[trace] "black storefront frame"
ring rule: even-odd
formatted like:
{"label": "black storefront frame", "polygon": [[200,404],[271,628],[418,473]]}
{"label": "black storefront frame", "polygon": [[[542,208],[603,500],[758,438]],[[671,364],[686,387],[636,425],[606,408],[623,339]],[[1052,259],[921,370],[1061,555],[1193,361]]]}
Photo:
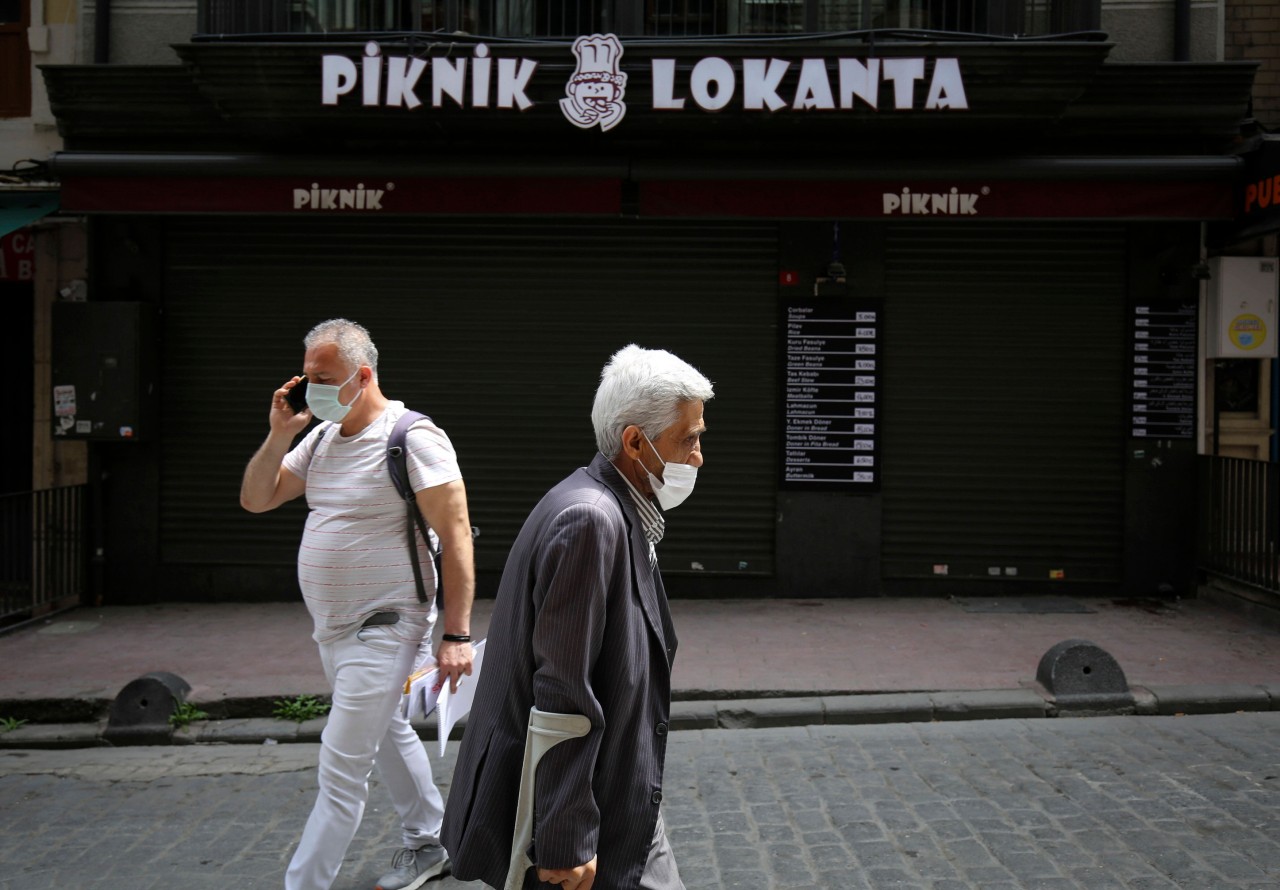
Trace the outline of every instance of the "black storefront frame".
{"label": "black storefront frame", "polygon": [[[856,496],[777,491],[777,523],[774,532],[775,565],[765,572],[692,572],[674,586],[678,595],[854,596],[891,594],[936,595],[962,587],[971,590],[978,579],[928,579],[910,583],[883,578],[880,553],[884,503],[882,495]],[[262,565],[226,570],[196,564],[172,565],[163,557],[161,512],[152,506],[162,484],[155,468],[167,462],[153,445],[113,447],[110,474],[121,515],[134,517],[130,532],[108,546],[108,563],[116,572],[113,597],[143,574],[152,581],[133,595],[188,599],[242,598],[244,591],[256,586],[259,596],[287,597],[293,585],[293,566],[285,559],[267,572],[265,585]],[[1183,590],[1187,576],[1175,555],[1183,532],[1164,512],[1147,508],[1152,499],[1175,504],[1183,492],[1130,454],[1130,441],[1117,459],[1123,466],[1123,563],[1119,584],[1091,586],[1095,590],[1156,590],[1164,583]],[[1167,242],[1170,226],[1180,232],[1185,250],[1194,248],[1193,224],[1131,224],[1123,287],[1136,298],[1162,280],[1158,246]],[[762,224],[778,232],[777,267],[802,271],[801,288],[810,289],[829,259],[831,223]],[[868,293],[884,288],[884,226],[843,223],[847,239],[843,256],[853,292]],[[173,225],[157,218],[103,219],[94,220],[100,229],[97,253],[101,258],[109,240],[126,230],[156,250],[154,261],[167,254],[156,228]],[[1002,591],[1041,592],[1079,587],[1044,584],[1024,576],[1000,579]],[[140,280],[150,280],[160,299],[173,278],[154,267]],[[96,264],[107,280],[128,275],[117,258]],[[280,349],[248,340],[244,348],[247,356],[272,355]],[[286,547],[291,547],[301,523],[300,515],[286,522]],[[770,280],[767,300],[772,307],[784,286],[780,277]],[[247,456],[233,453],[220,456],[238,470]],[[1175,476],[1182,458],[1179,452],[1166,460]],[[779,431],[773,427],[759,433],[776,444]],[[124,260],[147,266],[146,256]],[[252,426],[255,415],[248,409],[245,422]],[[287,266],[271,274],[288,277]],[[773,453],[780,454],[780,445],[770,444]],[[814,547],[826,539],[831,546]],[[193,471],[190,483],[200,484]]]}

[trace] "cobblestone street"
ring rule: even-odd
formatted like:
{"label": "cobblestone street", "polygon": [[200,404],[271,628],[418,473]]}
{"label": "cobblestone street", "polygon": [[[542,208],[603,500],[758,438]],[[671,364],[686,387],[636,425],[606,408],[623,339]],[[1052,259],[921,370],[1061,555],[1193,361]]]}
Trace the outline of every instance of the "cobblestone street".
{"label": "cobblestone street", "polygon": [[[664,812],[688,890],[717,888],[999,890],[1280,888],[1280,712],[1206,716],[1017,720],[680,732],[671,736]],[[199,888],[277,888],[314,796],[316,745],[292,744],[0,751],[0,886],[5,890]],[[366,817],[338,881],[337,890],[368,890],[385,869],[399,833],[386,794],[375,783]],[[446,792],[456,742],[436,771]],[[431,885],[444,890],[482,887],[450,879]]]}

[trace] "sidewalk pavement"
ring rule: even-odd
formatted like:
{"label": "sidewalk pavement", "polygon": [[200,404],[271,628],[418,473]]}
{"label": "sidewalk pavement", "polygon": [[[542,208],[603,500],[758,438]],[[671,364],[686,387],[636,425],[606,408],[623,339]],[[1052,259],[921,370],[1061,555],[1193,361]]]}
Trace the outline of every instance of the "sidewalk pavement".
{"label": "sidewalk pavement", "polygon": [[[673,600],[671,606],[680,642],[673,678],[672,729],[733,728],[1054,716],[1071,713],[1179,714],[1280,710],[1280,629],[1258,625],[1231,608],[1202,599],[1170,601],[1054,597],[908,598]],[[154,671],[171,672],[191,685],[186,700],[210,715],[167,739],[177,743],[206,742],[318,741],[323,719],[300,723],[272,718],[275,701],[300,695],[328,695],[304,605],[297,603],[162,604],[77,609],[0,635],[0,747],[77,747],[104,743],[109,708],[126,684]],[[1115,660],[1130,691],[1121,703],[1091,711],[1071,711],[1037,680],[1037,668],[1048,651],[1065,640],[1087,640]],[[492,600],[478,600],[471,631],[478,640],[486,634]],[[424,738],[435,738],[433,717],[417,728]]]}

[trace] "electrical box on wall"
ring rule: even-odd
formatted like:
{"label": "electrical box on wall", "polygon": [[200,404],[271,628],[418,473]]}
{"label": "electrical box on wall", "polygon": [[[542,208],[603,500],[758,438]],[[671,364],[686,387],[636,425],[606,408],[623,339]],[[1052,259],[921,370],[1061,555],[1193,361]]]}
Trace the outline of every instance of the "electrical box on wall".
{"label": "electrical box on wall", "polygon": [[1207,355],[1211,358],[1275,358],[1277,353],[1276,308],[1278,279],[1277,274],[1278,259],[1267,257],[1214,257],[1209,260],[1208,302],[1207,313]]}
{"label": "electrical box on wall", "polygon": [[156,310],[153,304],[134,302],[66,302],[52,304],[52,391],[54,403],[53,432],[55,439],[106,441],[142,440],[154,434],[156,389]]}

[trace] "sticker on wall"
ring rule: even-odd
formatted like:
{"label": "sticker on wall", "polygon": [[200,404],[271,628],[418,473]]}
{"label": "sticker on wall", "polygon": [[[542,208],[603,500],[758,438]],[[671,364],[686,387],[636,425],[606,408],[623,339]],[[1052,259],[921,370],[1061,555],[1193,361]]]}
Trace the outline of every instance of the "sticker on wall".
{"label": "sticker on wall", "polygon": [[624,49],[615,34],[579,36],[571,46],[577,61],[577,68],[565,87],[567,97],[559,102],[563,114],[573,124],[584,129],[599,125],[602,131],[607,131],[621,122],[626,112],[626,104],[622,101],[628,76],[619,70],[619,63]]}
{"label": "sticker on wall", "polygon": [[87,435],[92,432],[92,422],[87,420],[78,420],[75,424],[75,430],[76,434]]}
{"label": "sticker on wall", "polygon": [[76,390],[74,385],[59,385],[53,387],[54,413],[56,417],[67,417],[76,415]]}
{"label": "sticker on wall", "polygon": [[1257,315],[1247,313],[1238,316],[1230,322],[1228,331],[1231,342],[1238,348],[1244,350],[1250,350],[1260,347],[1266,342],[1267,334],[1265,322]]}

